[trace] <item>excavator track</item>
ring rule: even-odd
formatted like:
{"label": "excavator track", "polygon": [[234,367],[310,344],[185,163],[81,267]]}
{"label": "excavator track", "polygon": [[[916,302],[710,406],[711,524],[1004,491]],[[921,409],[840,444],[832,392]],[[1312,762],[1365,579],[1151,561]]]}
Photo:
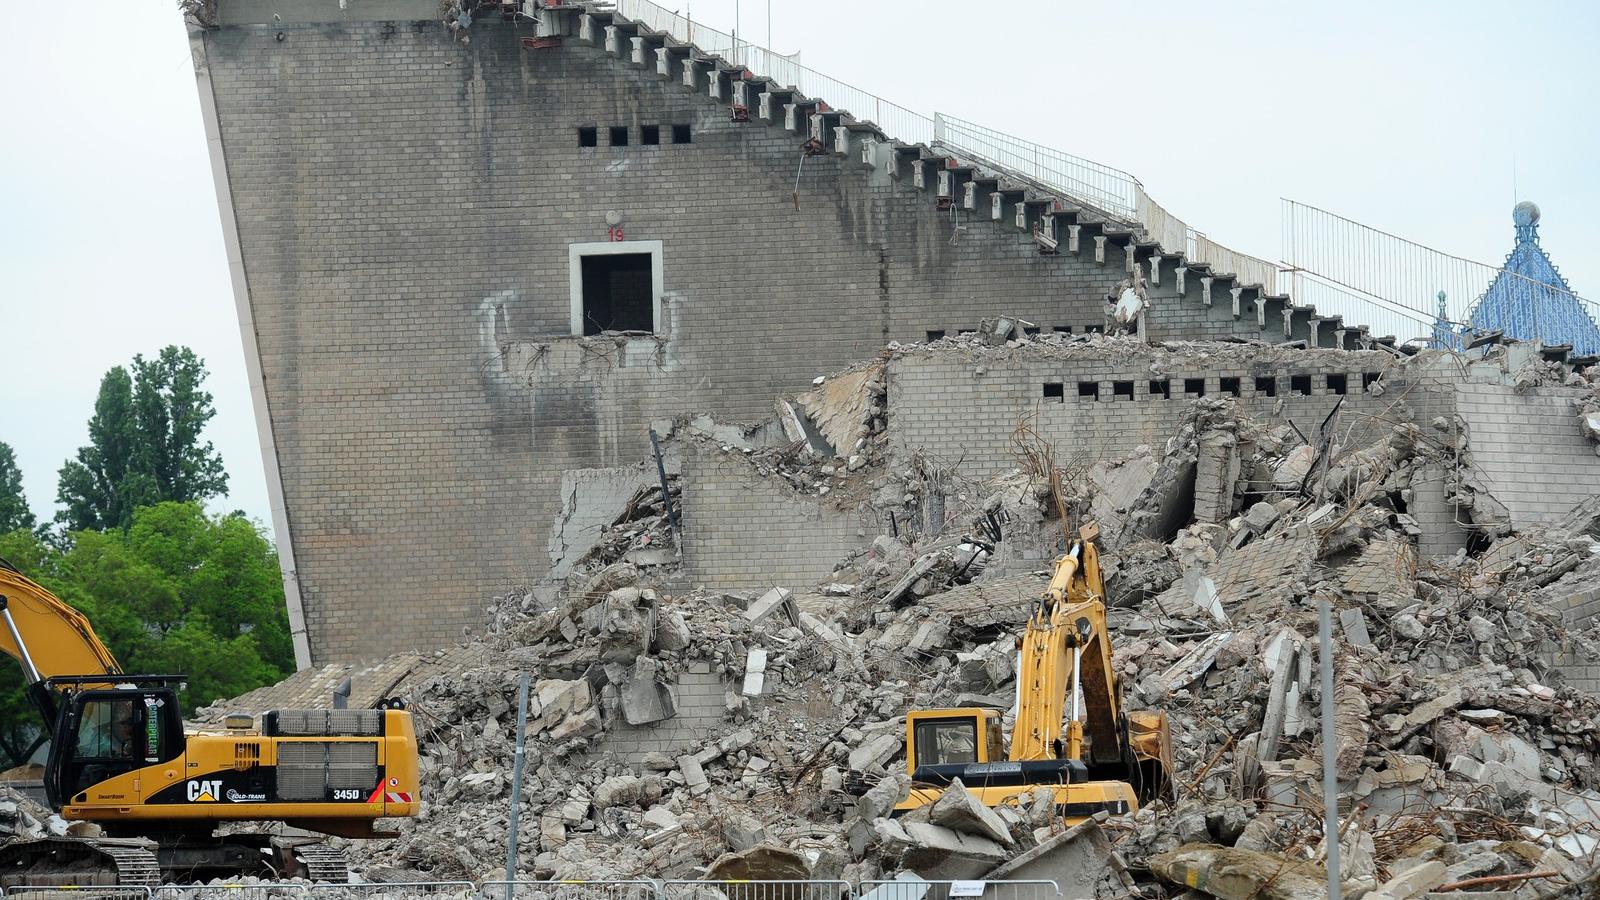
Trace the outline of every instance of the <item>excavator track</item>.
{"label": "excavator track", "polygon": [[315,882],[345,883],[349,881],[348,863],[342,852],[322,843],[300,845],[292,848],[292,853],[303,869],[306,879]]}
{"label": "excavator track", "polygon": [[0,849],[0,884],[6,887],[60,885],[153,887],[161,882],[161,867],[153,848],[128,841],[102,841],[80,838],[57,837],[15,842]]}

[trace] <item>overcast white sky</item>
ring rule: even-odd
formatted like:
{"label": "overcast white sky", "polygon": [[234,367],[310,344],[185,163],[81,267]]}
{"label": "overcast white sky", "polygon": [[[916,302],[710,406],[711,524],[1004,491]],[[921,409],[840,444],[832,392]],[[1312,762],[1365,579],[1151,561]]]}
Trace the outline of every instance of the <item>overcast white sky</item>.
{"label": "overcast white sky", "polygon": [[[1280,259],[1278,197],[1292,197],[1465,257],[1498,264],[1510,248],[1514,158],[1519,197],[1542,205],[1542,241],[1577,292],[1600,297],[1600,115],[1600,4],[1589,2],[1326,3],[1321,13],[1283,2],[1092,3],[1037,0],[991,5],[955,1],[822,3],[773,2],[772,42],[781,50],[801,49],[804,64],[921,112],[943,111],[1133,172],[1164,207],[1219,241],[1254,255]],[[193,76],[179,15],[168,0],[94,0],[26,27],[0,29],[0,95],[7,135],[0,149],[0,437],[17,450],[30,503],[41,518],[53,515],[56,470],[84,442],[98,383],[106,369],[170,343],[190,345],[208,361],[218,413],[208,432],[227,464],[233,492],[213,508],[242,510],[271,525]],[[731,31],[735,0],[693,0],[694,18]],[[768,3],[743,0],[739,14],[748,38],[765,42]]]}

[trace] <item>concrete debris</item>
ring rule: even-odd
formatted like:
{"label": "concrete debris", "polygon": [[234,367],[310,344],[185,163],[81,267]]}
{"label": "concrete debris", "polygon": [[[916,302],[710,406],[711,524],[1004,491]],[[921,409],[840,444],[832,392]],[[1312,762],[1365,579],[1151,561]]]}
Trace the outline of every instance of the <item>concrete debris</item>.
{"label": "concrete debris", "polygon": [[[1406,371],[1440,364],[1423,355],[1384,363],[1390,414],[1353,416],[1290,420],[1224,394],[1193,398],[1172,434],[1142,434],[1136,450],[1046,469],[1034,459],[998,476],[967,479],[956,464],[886,444],[891,393],[881,360],[829,377],[777,406],[772,423],[740,429],[691,416],[657,429],[784,488],[789,496],[847,511],[862,524],[858,547],[812,583],[789,576],[733,593],[680,571],[666,507],[693,484],[636,488],[618,516],[582,509],[583,519],[612,523],[562,578],[497,598],[486,631],[460,650],[461,666],[409,666],[393,686],[424,722],[423,816],[397,823],[398,840],[351,844],[357,867],[400,871],[417,880],[499,877],[510,802],[522,803],[522,878],[828,878],[924,880],[1055,879],[1067,896],[1174,897],[1191,890],[1228,900],[1309,900],[1325,896],[1321,864],[1320,655],[1316,651],[1318,600],[1336,610],[1333,721],[1348,894],[1405,900],[1473,879],[1557,873],[1499,885],[1527,900],[1585,874],[1600,842],[1600,696],[1569,682],[1559,659],[1594,665],[1600,639],[1571,613],[1600,600],[1600,499],[1585,499],[1564,516],[1516,528],[1453,421],[1418,428],[1402,405]],[[911,709],[974,706],[1010,711],[1016,696],[1016,636],[1062,547],[1063,521],[1100,523],[1116,668],[1128,707],[1165,710],[1173,733],[1175,790],[1131,814],[1064,827],[1049,789],[988,809],[959,781],[914,814],[894,813],[913,789],[904,761],[905,717]],[[941,339],[938,349],[982,364],[1030,352],[1122,354],[1166,380],[1171,355],[1270,373],[1308,351],[1253,345],[1153,345],[1113,336],[1026,335],[1026,323],[998,318],[972,336]],[[521,797],[508,797],[518,673],[536,678],[529,712],[529,765]],[[0,834],[48,831],[44,817],[0,794]],[[1600,398],[1579,412],[1600,444]],[[1444,530],[1465,536],[1443,554],[1426,548]],[[689,522],[687,543],[723,523]]]}

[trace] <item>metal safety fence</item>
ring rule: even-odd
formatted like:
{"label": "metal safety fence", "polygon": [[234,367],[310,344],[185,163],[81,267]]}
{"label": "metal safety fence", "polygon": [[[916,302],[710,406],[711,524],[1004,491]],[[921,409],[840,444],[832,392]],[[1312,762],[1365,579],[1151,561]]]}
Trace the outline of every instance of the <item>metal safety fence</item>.
{"label": "metal safety fence", "polygon": [[4,889],[3,897],[24,900],[955,900],[974,897],[983,900],[1062,900],[1059,888],[1052,881],[929,881],[907,875],[906,880],[849,882],[840,880],[555,880],[332,883],[279,882],[221,883],[146,887],[100,886],[12,886]]}
{"label": "metal safety fence", "polygon": [[995,881],[973,880],[923,880],[919,878],[906,880],[861,881],[856,900],[959,900],[963,898],[989,900],[1059,900],[1061,893],[1058,883],[1048,880],[1013,880]]}
{"label": "metal safety fence", "polygon": [[10,898],[14,897],[23,900],[150,900],[151,892],[150,888],[139,886],[124,886],[74,885],[70,886],[50,885],[19,885],[4,888],[4,896]]}
{"label": "metal safety fence", "polygon": [[851,900],[855,892],[849,882],[820,880],[815,881],[795,880],[754,880],[692,881],[661,881],[659,900]]}
{"label": "metal safety fence", "polygon": [[486,881],[481,883],[480,895],[486,900],[659,900],[658,886],[650,880],[625,880],[603,881],[569,880],[554,881],[520,880],[516,881]]}

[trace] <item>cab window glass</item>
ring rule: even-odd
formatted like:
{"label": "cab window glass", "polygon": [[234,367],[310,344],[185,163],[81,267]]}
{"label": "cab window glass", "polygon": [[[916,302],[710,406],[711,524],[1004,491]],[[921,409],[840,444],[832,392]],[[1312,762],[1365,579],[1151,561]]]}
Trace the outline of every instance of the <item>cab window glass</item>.
{"label": "cab window glass", "polygon": [[142,706],[131,700],[89,702],[85,704],[78,728],[78,757],[85,759],[141,759],[158,754],[157,740],[147,732]]}
{"label": "cab window glass", "polygon": [[933,721],[920,723],[916,727],[915,741],[919,765],[939,765],[972,763],[977,762],[976,725],[971,721]]}

